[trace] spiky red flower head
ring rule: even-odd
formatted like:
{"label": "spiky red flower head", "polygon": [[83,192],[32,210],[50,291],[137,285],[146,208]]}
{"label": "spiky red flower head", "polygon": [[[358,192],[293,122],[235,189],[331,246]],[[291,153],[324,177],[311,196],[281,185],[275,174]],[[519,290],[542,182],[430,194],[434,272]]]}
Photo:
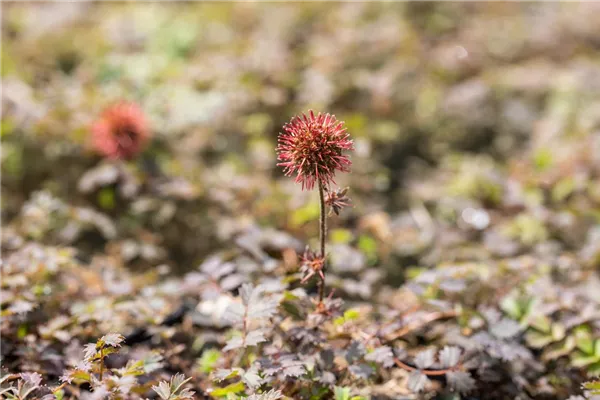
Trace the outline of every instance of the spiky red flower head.
{"label": "spiky red flower head", "polygon": [[116,159],[131,159],[140,153],[148,140],[150,135],[145,115],[139,106],[134,103],[128,103],[122,102],[107,108],[103,113],[100,119],[96,121],[92,127],[92,142],[95,150],[99,153],[109,158]]}
{"label": "spiky red flower head", "polygon": [[343,150],[353,150],[353,143],[347,132],[343,122],[336,120],[335,116],[328,114],[321,114],[315,115],[311,109],[308,116],[304,114],[295,117],[283,127],[284,132],[279,134],[277,152],[280,163],[276,165],[284,167],[285,176],[296,174],[295,182],[302,184],[302,188],[310,190],[314,187],[315,183],[320,181],[326,189],[333,182],[336,171],[350,172],[351,162],[347,156],[343,154]]}

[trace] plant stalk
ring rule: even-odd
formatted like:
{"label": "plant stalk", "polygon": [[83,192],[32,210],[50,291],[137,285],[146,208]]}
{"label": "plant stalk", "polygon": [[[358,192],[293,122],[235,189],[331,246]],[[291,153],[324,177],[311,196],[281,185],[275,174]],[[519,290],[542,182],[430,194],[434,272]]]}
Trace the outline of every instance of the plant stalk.
{"label": "plant stalk", "polygon": [[319,186],[320,208],[320,223],[319,227],[320,239],[320,250],[321,256],[323,260],[322,275],[319,282],[319,304],[323,301],[325,289],[325,280],[326,258],[326,236],[327,232],[326,211],[325,203],[324,190],[323,184],[321,180],[318,180]]}
{"label": "plant stalk", "polygon": [[103,371],[104,367],[103,363],[104,359],[103,349],[101,347],[100,352],[100,365],[99,378],[101,382],[103,379]]}

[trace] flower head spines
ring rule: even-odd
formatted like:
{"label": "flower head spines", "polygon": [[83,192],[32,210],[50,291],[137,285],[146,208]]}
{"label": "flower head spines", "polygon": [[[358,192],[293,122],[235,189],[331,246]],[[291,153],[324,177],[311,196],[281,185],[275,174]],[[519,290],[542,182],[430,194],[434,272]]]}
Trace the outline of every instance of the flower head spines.
{"label": "flower head spines", "polygon": [[99,120],[95,122],[92,128],[92,140],[94,148],[96,151],[106,157],[114,159],[131,159],[141,152],[150,135],[145,115],[141,109],[137,104],[123,102],[112,106],[106,109]]}
{"label": "flower head spines", "polygon": [[288,176],[296,174],[295,182],[302,184],[302,189],[312,190],[316,183],[320,181],[324,187],[329,187],[334,182],[335,171],[350,172],[351,160],[342,152],[346,150],[353,150],[353,144],[342,121],[338,121],[333,115],[320,113],[316,115],[311,109],[307,116],[304,112],[301,116],[294,117],[289,123],[284,125],[283,132],[279,134],[277,150],[280,163],[276,165],[284,167],[284,173]]}

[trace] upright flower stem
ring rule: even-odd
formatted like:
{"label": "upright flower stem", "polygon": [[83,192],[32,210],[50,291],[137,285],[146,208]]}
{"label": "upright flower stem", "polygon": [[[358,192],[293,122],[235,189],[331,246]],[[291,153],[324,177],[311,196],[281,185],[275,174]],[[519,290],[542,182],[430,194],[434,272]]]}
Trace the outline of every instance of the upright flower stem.
{"label": "upright flower stem", "polygon": [[99,378],[101,382],[103,379],[103,374],[104,364],[103,366],[104,359],[103,348],[101,348],[100,351],[100,365]]}
{"label": "upright flower stem", "polygon": [[326,265],[326,237],[327,231],[326,212],[323,181],[319,180],[318,181],[320,204],[320,223],[319,227],[320,239],[320,248],[321,256],[323,260],[322,274],[319,285],[319,300],[320,304],[323,301],[325,289],[325,274],[324,276]]}

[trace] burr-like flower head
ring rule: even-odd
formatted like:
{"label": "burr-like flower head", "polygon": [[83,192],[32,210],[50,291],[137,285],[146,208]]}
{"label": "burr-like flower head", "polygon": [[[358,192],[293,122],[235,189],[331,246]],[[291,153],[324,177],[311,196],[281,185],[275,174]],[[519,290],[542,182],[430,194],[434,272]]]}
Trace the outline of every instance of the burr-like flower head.
{"label": "burr-like flower head", "polygon": [[148,140],[150,135],[146,119],[144,113],[138,105],[133,103],[120,103],[110,107],[105,110],[99,120],[95,122],[92,128],[92,140],[94,148],[97,152],[109,158],[116,159],[132,159],[139,154]]}
{"label": "burr-like flower head", "polygon": [[316,182],[321,182],[326,189],[334,182],[335,171],[350,172],[351,162],[347,156],[343,154],[343,150],[353,150],[353,144],[347,132],[343,122],[336,120],[334,115],[320,113],[316,116],[311,109],[308,115],[296,116],[287,124],[283,128],[284,132],[279,134],[277,151],[279,161],[278,166],[282,166],[286,175],[296,175],[295,181],[302,184],[302,189],[312,190]]}

